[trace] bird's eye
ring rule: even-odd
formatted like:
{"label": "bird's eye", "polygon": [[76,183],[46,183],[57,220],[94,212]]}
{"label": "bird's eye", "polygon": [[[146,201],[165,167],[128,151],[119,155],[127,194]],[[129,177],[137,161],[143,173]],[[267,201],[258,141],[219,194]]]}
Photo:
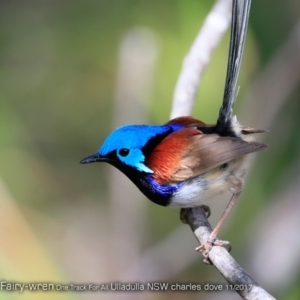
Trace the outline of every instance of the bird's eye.
{"label": "bird's eye", "polygon": [[129,154],[130,150],[127,148],[123,148],[119,150],[119,155],[123,157],[125,157]]}

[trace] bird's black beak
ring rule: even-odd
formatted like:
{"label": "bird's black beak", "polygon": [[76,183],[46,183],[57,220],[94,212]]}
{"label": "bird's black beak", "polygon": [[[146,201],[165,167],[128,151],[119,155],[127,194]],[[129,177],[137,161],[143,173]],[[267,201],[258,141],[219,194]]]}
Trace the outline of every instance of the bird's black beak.
{"label": "bird's black beak", "polygon": [[97,153],[96,153],[94,154],[93,154],[85,158],[80,161],[80,164],[84,164],[96,162],[101,162],[106,161],[106,159]]}

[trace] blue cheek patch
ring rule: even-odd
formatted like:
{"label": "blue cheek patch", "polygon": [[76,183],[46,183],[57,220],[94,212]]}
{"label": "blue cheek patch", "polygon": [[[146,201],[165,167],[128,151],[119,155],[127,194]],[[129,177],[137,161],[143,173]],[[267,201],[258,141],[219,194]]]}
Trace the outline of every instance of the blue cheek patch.
{"label": "blue cheek patch", "polygon": [[139,171],[147,173],[154,173],[153,171],[144,164],[142,163],[138,163],[136,167]]}
{"label": "blue cheek patch", "polygon": [[147,175],[150,184],[157,193],[164,196],[169,197],[173,195],[173,193],[177,191],[182,186],[183,182],[177,184],[169,185],[162,185],[155,181],[151,175],[152,174],[148,174],[148,177]]}
{"label": "blue cheek patch", "polygon": [[145,158],[145,157],[141,150],[137,148],[132,148],[134,149],[130,149],[129,155],[125,157],[118,155],[119,160],[123,163],[129,166],[136,168],[138,171],[148,173],[153,173],[153,171],[144,164]]}

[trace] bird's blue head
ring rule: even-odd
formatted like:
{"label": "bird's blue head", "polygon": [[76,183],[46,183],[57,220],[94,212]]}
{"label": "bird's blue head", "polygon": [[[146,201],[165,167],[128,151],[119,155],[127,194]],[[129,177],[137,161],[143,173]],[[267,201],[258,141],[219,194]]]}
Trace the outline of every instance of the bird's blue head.
{"label": "bird's blue head", "polygon": [[159,141],[176,129],[171,126],[165,125],[160,126],[152,125],[127,125],[117,129],[108,136],[100,148],[97,153],[87,157],[81,161],[81,163],[104,162],[110,163],[124,172],[126,167],[130,167],[140,172],[153,173],[151,169],[145,165],[145,161],[148,154]]}

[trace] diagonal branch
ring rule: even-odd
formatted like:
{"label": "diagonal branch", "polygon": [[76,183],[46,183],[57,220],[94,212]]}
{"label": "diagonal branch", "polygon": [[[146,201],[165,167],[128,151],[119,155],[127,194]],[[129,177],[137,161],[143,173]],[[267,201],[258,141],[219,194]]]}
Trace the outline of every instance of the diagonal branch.
{"label": "diagonal branch", "polygon": [[[227,281],[229,284],[228,288],[235,291],[244,299],[275,299],[255,282],[242,268],[227,251],[225,248],[218,246],[214,246],[209,253],[209,259]],[[200,207],[196,207],[198,208],[189,209],[186,214],[186,220],[194,233],[200,244],[204,244],[210,236],[212,229],[205,215],[204,210]]]}
{"label": "diagonal branch", "polygon": [[[213,8],[206,20],[203,27],[192,46],[190,51],[184,60],[183,66],[175,90],[171,115],[172,118],[182,115],[189,115],[191,111],[202,75],[208,63],[214,48],[216,47],[228,26],[230,18],[230,10],[228,9],[233,1],[226,0],[219,0]],[[225,249],[221,247],[214,246],[209,253],[209,258],[212,263],[229,283],[234,287],[238,285],[239,289],[232,289],[238,292],[243,299],[275,299],[259,286],[241,267]],[[199,208],[188,209],[185,217],[187,222],[196,236],[200,244],[204,244],[208,239],[212,230],[203,210]],[[233,75],[236,80],[230,80],[230,86],[234,92],[240,62],[243,49],[243,43],[236,43],[237,47],[231,44],[229,58],[229,67],[233,65],[237,75],[227,73],[227,77],[232,78]],[[233,23],[231,35],[237,34],[235,31],[237,23]],[[240,54],[234,59],[233,51],[238,50]],[[242,2],[234,2],[242,7],[246,3]],[[242,33],[244,36],[247,26],[243,26]],[[248,12],[247,11],[245,24],[247,25]],[[221,19],[224,22],[218,23]],[[236,13],[236,18],[240,18]],[[235,22],[240,22],[236,19]],[[233,93],[232,97],[236,96]]]}

